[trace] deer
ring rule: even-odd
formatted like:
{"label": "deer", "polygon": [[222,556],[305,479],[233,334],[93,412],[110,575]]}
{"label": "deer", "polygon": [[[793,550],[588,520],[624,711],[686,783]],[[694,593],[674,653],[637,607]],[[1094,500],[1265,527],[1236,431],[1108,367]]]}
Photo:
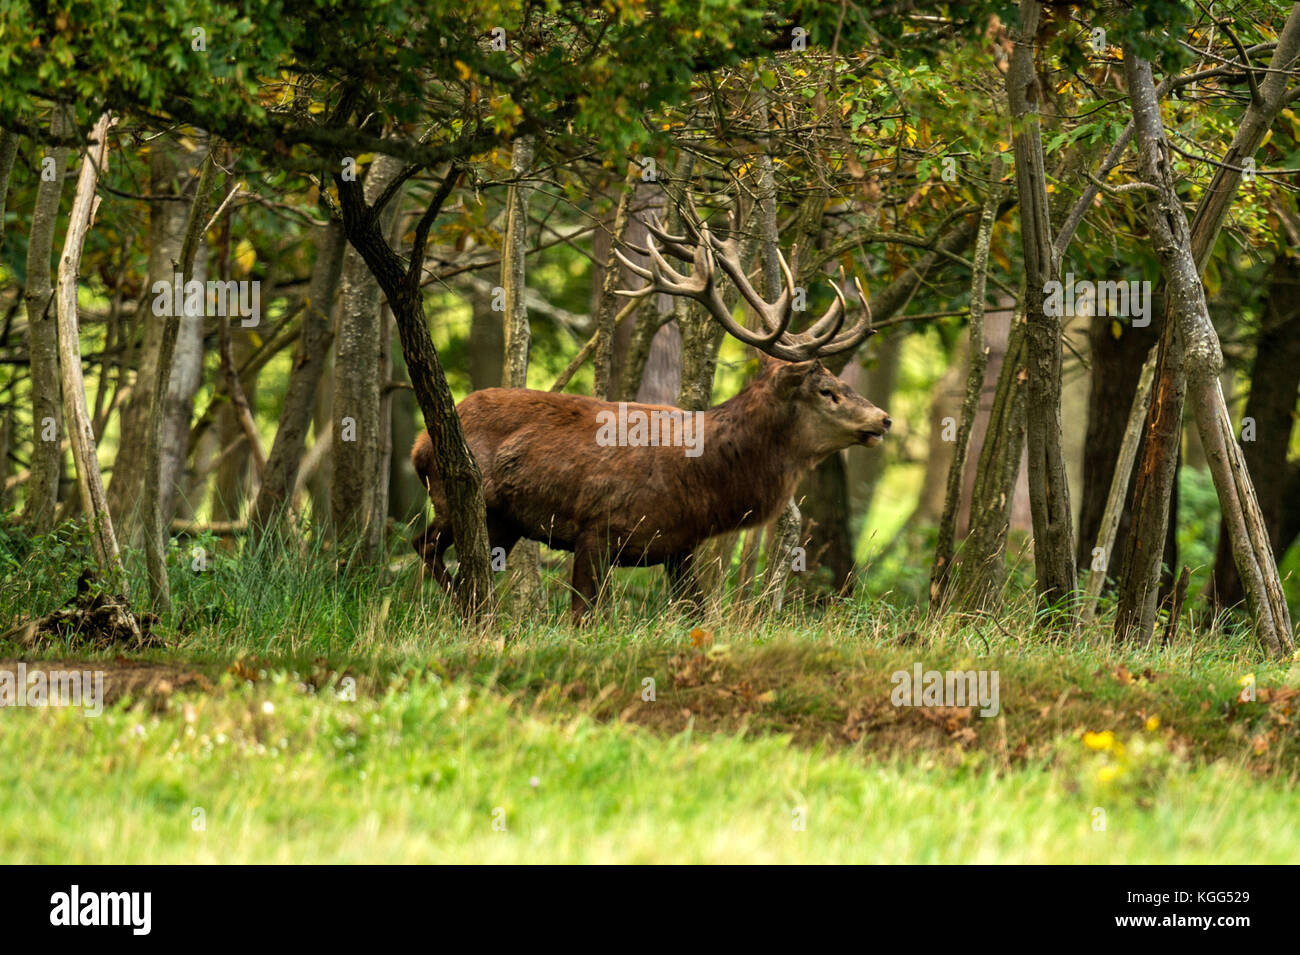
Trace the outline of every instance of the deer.
{"label": "deer", "polygon": [[[835,298],[826,311],[802,333],[789,330],[797,294],[790,264],[777,252],[784,288],[774,301],[766,301],[750,283],[739,252],[740,220],[736,212],[728,239],[715,236],[705,223],[683,216],[688,235],[672,235],[653,216],[648,225],[644,267],[615,251],[622,263],[648,284],[616,293],[631,299],[661,293],[697,300],[729,334],[760,351],[765,360],[757,376],[734,397],[702,412],[632,402],[616,403],[581,395],[512,388],[488,388],[472,392],[456,406],[465,437],[481,471],[491,552],[507,553],[524,537],[574,554],[570,615],[577,626],[591,613],[610,567],[664,565],[671,595],[688,597],[698,614],[703,598],[688,564],[693,550],[715,535],[764,525],[786,506],[804,476],[825,457],[854,445],[878,446],[892,426],[891,417],[826,368],[821,359],[855,350],[874,332],[865,290],[854,277],[865,314],[844,329],[848,308],[842,288],[832,280]],[[452,542],[446,502],[434,465],[429,435],[422,431],[412,447],[411,460],[434,505],[434,518],[411,541],[436,581],[449,590],[455,587],[443,559]],[[753,310],[759,327],[751,330],[735,320],[718,287],[719,268]],[[663,253],[694,266],[689,274],[674,269]],[[624,427],[628,421],[651,427]]]}

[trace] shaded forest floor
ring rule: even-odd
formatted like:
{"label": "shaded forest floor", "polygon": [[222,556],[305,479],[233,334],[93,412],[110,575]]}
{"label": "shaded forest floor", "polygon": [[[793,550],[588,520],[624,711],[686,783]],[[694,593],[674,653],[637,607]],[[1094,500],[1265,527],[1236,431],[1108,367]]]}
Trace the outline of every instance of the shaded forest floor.
{"label": "shaded forest floor", "polygon": [[[1291,862],[1297,850],[1300,663],[1264,663],[1244,634],[1183,632],[1174,647],[1150,650],[1112,645],[1102,626],[1066,644],[1046,642],[1014,605],[998,616],[926,620],[917,613],[866,600],[769,616],[733,609],[697,627],[665,606],[656,577],[630,575],[594,626],[578,631],[562,622],[563,591],[554,585],[554,614],[502,619],[484,636],[461,632],[442,598],[407,568],[389,579],[341,578],[329,561],[249,554],[214,558],[205,574],[176,574],[176,613],[159,625],[163,647],[89,650],[71,636],[33,647],[0,643],[0,671],[87,668],[104,673],[105,712],[92,718],[75,706],[0,709],[0,854],[12,861],[802,861]],[[0,583],[0,632],[65,603],[74,591],[79,563],[43,544],[12,556]],[[970,706],[894,706],[895,672],[922,669],[996,672],[997,715]]]}

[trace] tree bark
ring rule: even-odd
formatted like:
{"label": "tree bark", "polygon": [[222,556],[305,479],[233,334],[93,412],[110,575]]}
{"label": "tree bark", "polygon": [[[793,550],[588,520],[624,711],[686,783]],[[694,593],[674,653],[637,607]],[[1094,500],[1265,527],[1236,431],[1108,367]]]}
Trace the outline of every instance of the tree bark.
{"label": "tree bark", "polygon": [[16,158],[19,141],[19,134],[7,129],[0,129],[0,248],[3,248],[5,229],[4,225],[8,191],[11,174]]}
{"label": "tree bark", "polygon": [[946,604],[949,594],[952,564],[955,553],[956,524],[970,436],[982,393],[988,355],[984,331],[984,308],[989,251],[1001,193],[1002,159],[997,153],[990,169],[990,188],[983,205],[976,242],[971,281],[970,304],[968,366],[960,423],[956,433],[953,458],[949,468],[943,512],[940,520],[935,554],[930,577],[929,604],[931,611],[938,611]]}
{"label": "tree bark", "polygon": [[91,133],[91,143],[81,167],[58,272],[57,315],[60,359],[64,402],[83,509],[86,516],[97,561],[103,575],[126,597],[129,593],[98,464],[96,443],[87,407],[81,361],[77,304],[78,274],[84,242],[98,204],[95,189],[99,170],[105,167],[108,131],[113,122],[106,112],[98,120]]}
{"label": "tree bark", "polygon": [[481,472],[467,444],[451,392],[424,317],[420,280],[423,270],[424,248],[430,228],[459,178],[460,170],[451,167],[417,226],[410,259],[405,263],[390,247],[380,227],[376,210],[366,202],[360,182],[345,180],[340,172],[335,174],[344,229],[350,243],[361,254],[386,295],[394,314],[404,356],[431,440],[434,461],[447,498],[453,539],[459,562],[455,593],[461,612],[472,621],[482,620],[493,597],[489,549]]}
{"label": "tree bark", "polygon": [[[353,553],[363,564],[373,563],[379,555],[371,551],[369,524],[374,512],[374,473],[381,439],[380,390],[387,379],[380,380],[381,352],[380,288],[367,263],[357,251],[350,250],[344,254],[340,287],[340,314],[335,349],[335,364],[333,408],[334,445],[331,495],[332,523],[338,544],[345,553]],[[376,157],[365,177],[364,194],[366,203],[374,203],[401,171],[402,161],[383,155]],[[385,234],[391,226],[397,201],[395,196],[381,212],[377,227]]]}
{"label": "tree bark", "polygon": [[332,221],[318,230],[316,243],[317,253],[303,307],[302,329],[289,379],[279,426],[269,455],[251,517],[259,536],[274,527],[284,515],[296,483],[317,394],[333,336],[331,314],[340,276],[345,242],[339,222]]}
{"label": "tree bark", "polygon": [[[170,525],[161,488],[164,432],[174,356],[182,322],[186,317],[197,322],[200,316],[189,314],[183,315],[168,314],[164,321],[148,418],[143,496],[141,500],[145,555],[151,602],[156,613],[163,616],[170,611],[169,581],[166,565],[166,542]],[[203,235],[209,192],[215,177],[216,165],[211,145],[203,161],[178,260],[174,264],[175,271],[188,281]]]}
{"label": "tree bark", "polygon": [[[526,180],[532,171],[535,147],[534,138],[525,136],[516,140],[512,148],[511,173],[513,181],[507,192],[507,219],[501,270],[501,281],[505,304],[504,329],[504,366],[501,383],[506,388],[526,388],[531,339],[529,318],[525,302],[528,211],[532,190]],[[545,600],[540,573],[540,544],[527,539],[518,541],[508,558],[509,586],[523,606],[535,609],[542,608]]]}
{"label": "tree bark", "polygon": [[[1158,199],[1148,204],[1148,225],[1166,280],[1166,297],[1185,358],[1187,389],[1193,401],[1198,429],[1214,481],[1259,640],[1274,655],[1290,651],[1292,645],[1290,620],[1266,527],[1240,449],[1235,441],[1219,381],[1222,359],[1218,339],[1208,315],[1195,238],[1187,222],[1172,182],[1170,160],[1150,65],[1127,44],[1124,49],[1125,71],[1134,117],[1140,165],[1144,179],[1158,188]],[[1222,190],[1212,190],[1200,220],[1221,223],[1229,200],[1218,198]],[[1292,16],[1300,45],[1300,8],[1298,4]],[[1201,238],[1203,254],[1208,256],[1209,238]],[[1281,62],[1288,65],[1295,57],[1293,52]],[[1149,641],[1152,631],[1140,634]]]}
{"label": "tree bark", "polygon": [[1060,412],[1062,331],[1059,318],[1045,313],[1046,284],[1057,278],[1058,264],[1053,250],[1038,105],[1043,95],[1034,66],[1033,44],[1041,13],[1041,4],[1033,0],[1021,0],[1019,28],[1005,81],[1014,129],[1013,144],[1026,282],[1025,314],[1027,323],[1028,369],[1027,438],[1029,457],[1029,485],[1034,534],[1036,585],[1040,606],[1067,613],[1063,603],[1077,588],[1071,507],[1063,450]]}
{"label": "tree bark", "polygon": [[[1249,394],[1242,421],[1251,433],[1242,435],[1243,455],[1256,489],[1274,553],[1280,557],[1289,541],[1282,540],[1283,512],[1287,502],[1288,455],[1300,387],[1300,259],[1281,250],[1272,268],[1262,322],[1258,333]],[[1217,607],[1226,608],[1240,603],[1244,596],[1231,552],[1226,522],[1220,521],[1216,559],[1209,594]]]}
{"label": "tree bark", "polygon": [[[33,456],[26,488],[22,523],[30,534],[44,534],[51,530],[57,508],[59,483],[62,470],[62,420],[57,323],[54,312],[51,256],[69,150],[65,147],[52,147],[44,158],[52,160],[48,179],[43,162],[36,198],[27,252],[25,301],[28,320],[33,430]],[[55,104],[50,130],[57,138],[71,135],[71,123],[63,106]]]}

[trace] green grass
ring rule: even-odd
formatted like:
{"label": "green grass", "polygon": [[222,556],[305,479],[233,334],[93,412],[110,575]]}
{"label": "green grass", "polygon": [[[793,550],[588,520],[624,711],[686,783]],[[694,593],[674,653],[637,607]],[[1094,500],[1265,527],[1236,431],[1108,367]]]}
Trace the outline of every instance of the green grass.
{"label": "green grass", "polygon": [[[1300,673],[1293,664],[1264,663],[1246,634],[1236,630],[1184,631],[1170,649],[1117,648],[1100,625],[1065,645],[1047,643],[1014,599],[998,617],[927,621],[914,612],[865,599],[815,610],[792,607],[778,617],[730,606],[692,636],[692,624],[666,607],[654,574],[621,574],[597,625],[577,632],[563,622],[564,592],[553,581],[551,613],[514,620],[506,610],[485,634],[466,633],[409,565],[391,577],[341,576],[329,554],[225,551],[210,540],[211,558],[203,575],[175,569],[176,613],[164,626],[168,648],[127,654],[57,642],[36,652],[0,642],[2,659],[76,659],[109,672],[114,701],[95,719],[74,708],[0,709],[0,857],[13,862],[1290,862],[1298,852],[1300,744],[1291,708]],[[70,536],[0,549],[0,629],[65,602],[81,565],[81,542]],[[989,669],[1000,673],[1000,715],[892,707],[890,674],[920,661],[926,669]],[[123,695],[120,677],[155,674]],[[1254,677],[1256,702],[1238,699],[1247,675]]]}

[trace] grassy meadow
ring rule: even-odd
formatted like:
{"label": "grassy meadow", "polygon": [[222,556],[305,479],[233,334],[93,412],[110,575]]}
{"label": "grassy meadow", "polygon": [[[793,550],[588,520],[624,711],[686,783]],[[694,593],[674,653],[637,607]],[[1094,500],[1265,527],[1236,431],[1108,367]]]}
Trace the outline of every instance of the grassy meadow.
{"label": "grassy meadow", "polygon": [[[567,623],[561,565],[550,569],[550,612],[517,616],[508,595],[497,619],[483,634],[462,630],[441,594],[404,558],[381,575],[341,573],[332,555],[231,547],[207,538],[178,548],[173,565],[175,612],[158,626],[161,646],[95,649],[76,637],[0,643],[0,665],[103,670],[108,705],[94,718],[76,707],[0,708],[0,857],[9,862],[926,862],[1126,863],[1290,862],[1300,850],[1299,738],[1294,723],[1300,664],[1265,664],[1246,633],[1184,625],[1170,647],[1113,646],[1106,623],[1066,641],[1035,631],[1027,601],[1012,594],[999,614],[933,619],[870,597],[770,615],[747,605],[721,608],[698,625],[668,606],[656,571],[620,573],[594,625],[577,631]],[[73,596],[85,542],[66,535],[28,541],[10,532],[0,540],[0,631],[59,606]],[[976,707],[893,706],[891,674],[920,663],[928,670],[990,670],[999,674],[999,713],[983,718]],[[202,573],[189,570],[195,545],[210,553]]]}

